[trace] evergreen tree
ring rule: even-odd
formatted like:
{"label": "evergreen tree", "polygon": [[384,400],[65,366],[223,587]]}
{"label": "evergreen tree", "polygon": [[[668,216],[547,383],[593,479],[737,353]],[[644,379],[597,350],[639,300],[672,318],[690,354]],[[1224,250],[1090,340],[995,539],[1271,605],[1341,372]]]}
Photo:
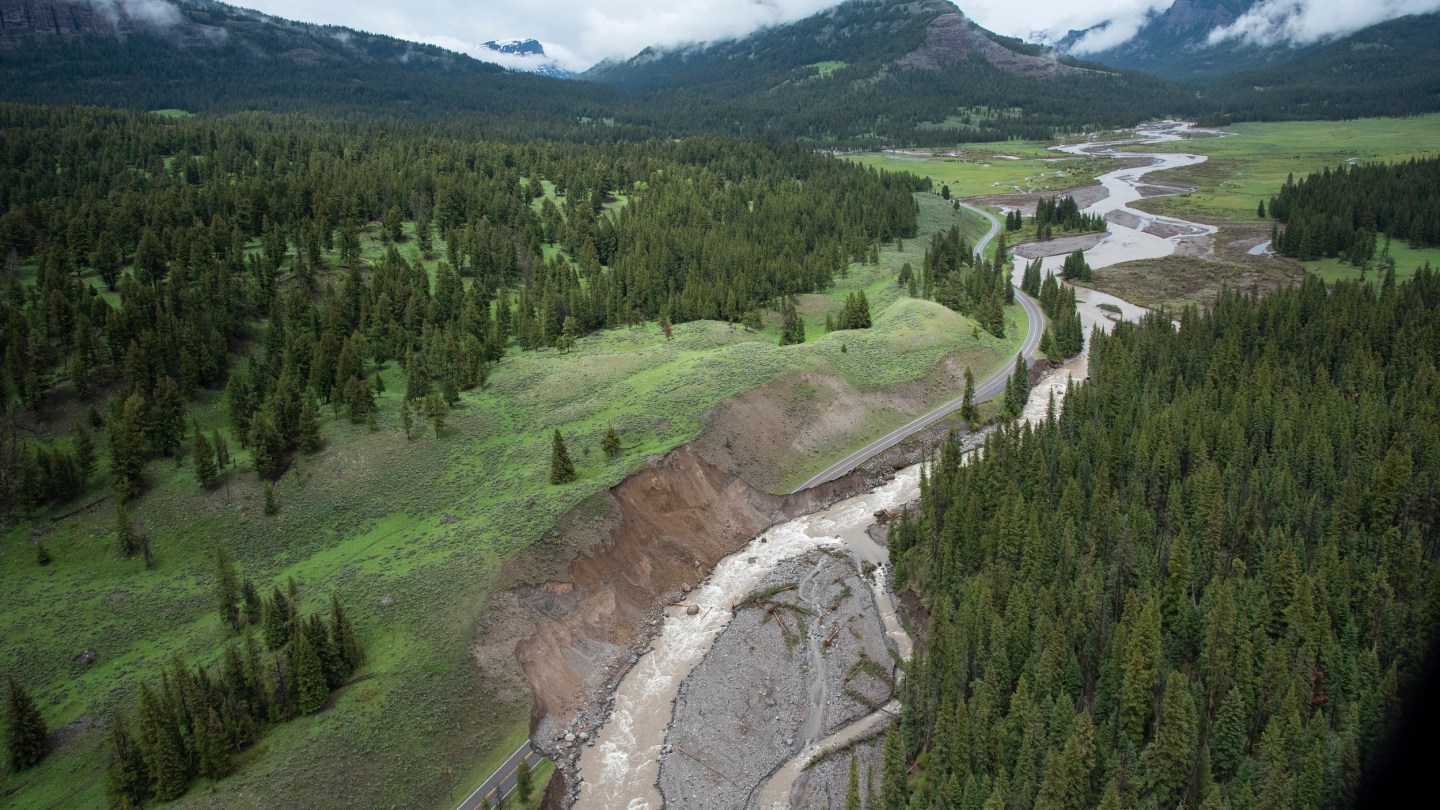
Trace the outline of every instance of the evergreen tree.
{"label": "evergreen tree", "polygon": [[1146,772],[1149,789],[1161,809],[1184,806],[1196,753],[1196,710],[1189,689],[1188,679],[1179,671],[1171,671],[1167,680],[1155,738],[1146,751],[1147,768]]}
{"label": "evergreen tree", "polygon": [[405,399],[412,402],[422,400],[431,393],[432,387],[431,374],[426,363],[425,357],[412,349],[407,356],[406,369],[406,384]]}
{"label": "evergreen tree", "polygon": [[612,423],[607,429],[602,440],[601,446],[608,459],[613,460],[618,457],[621,451],[621,438]]}
{"label": "evergreen tree", "polygon": [[189,775],[184,743],[176,723],[175,707],[168,705],[146,684],[142,684],[138,710],[138,721],[145,771],[149,779],[148,792],[160,801],[170,801],[182,795],[188,786]]}
{"label": "evergreen tree", "polygon": [[222,434],[217,430],[212,434],[215,460],[216,467],[219,474],[224,474],[231,463],[231,459],[228,449],[228,443]]}
{"label": "evergreen tree", "polygon": [[292,607],[289,600],[277,585],[274,590],[271,598],[264,603],[262,628],[266,647],[272,651],[279,650],[291,639],[294,616]]}
{"label": "evergreen tree", "polygon": [[125,400],[118,415],[111,419],[107,430],[111,453],[112,482],[118,498],[122,501],[138,496],[144,487],[143,472],[144,467],[146,406],[143,398],[137,394],[131,394]]}
{"label": "evergreen tree", "polygon": [[516,769],[516,783],[515,790],[521,803],[528,804],[533,793],[533,786],[531,770],[527,760],[523,758]]}
{"label": "evergreen tree", "polygon": [[1235,773],[1244,756],[1247,743],[1246,728],[1246,710],[1243,700],[1237,687],[1232,687],[1221,702],[1209,743],[1212,754],[1212,763],[1216,776],[1223,781],[1228,781]]}
{"label": "evergreen tree", "polygon": [[401,404],[401,416],[404,435],[408,441],[411,437],[411,433],[413,429],[413,415],[408,403],[409,399],[402,399]]}
{"label": "evergreen tree", "polygon": [[168,456],[174,453],[181,445],[185,412],[184,400],[174,379],[168,376],[160,379],[156,386],[154,394],[154,403],[150,411],[151,444],[153,451],[158,454]]}
{"label": "evergreen tree", "polygon": [[233,561],[223,546],[216,549],[217,589],[217,603],[222,620],[233,630],[239,630],[241,625],[239,605],[240,595],[240,587],[238,573]]}
{"label": "evergreen tree", "polygon": [[336,649],[347,670],[347,676],[357,670],[363,662],[363,653],[354,633],[353,628],[336,596],[332,596],[330,632]]}
{"label": "evergreen tree", "polygon": [[1029,371],[1023,355],[1017,354],[1011,376],[1007,382],[1004,397],[1005,411],[1012,416],[1017,416],[1021,413],[1028,398],[1029,388]]}
{"label": "evergreen tree", "polygon": [[74,449],[77,469],[79,473],[82,487],[88,483],[96,468],[96,448],[92,432],[82,423],[77,423],[72,436],[72,445]]}
{"label": "evergreen tree", "polygon": [[196,479],[202,488],[208,489],[218,478],[218,473],[213,449],[196,422],[193,428],[191,455],[193,460]]}
{"label": "evergreen tree", "polygon": [[308,633],[294,633],[291,658],[294,669],[293,679],[296,692],[296,708],[303,714],[311,714],[323,707],[329,695],[329,688],[326,681],[322,661]]}
{"label": "evergreen tree", "polygon": [[907,781],[907,765],[898,725],[892,725],[886,734],[882,762],[882,772],[881,793],[879,805],[880,810],[906,810],[909,800]]}
{"label": "evergreen tree", "polygon": [[298,448],[309,455],[318,451],[322,445],[322,440],[318,414],[312,397],[305,395],[300,411],[298,425]]}
{"label": "evergreen tree", "polygon": [[975,422],[978,417],[978,411],[974,401],[975,393],[975,383],[972,371],[967,364],[964,376],[964,391],[961,409],[961,416],[968,422]]}
{"label": "evergreen tree", "polygon": [[552,455],[550,465],[550,483],[557,485],[573,482],[577,477],[575,466],[571,460],[561,433],[557,430],[554,431],[552,443]]}
{"label": "evergreen tree", "polygon": [[116,810],[138,810],[142,807],[147,789],[145,767],[140,748],[130,736],[124,719],[117,716],[111,723],[110,737],[112,749],[111,761],[107,769],[105,792],[108,805]]}
{"label": "evergreen tree", "polygon": [[438,439],[444,426],[445,420],[449,409],[442,397],[432,391],[424,400],[424,415],[432,422],[435,434]]}
{"label": "evergreen tree", "polygon": [[36,765],[44,758],[47,748],[47,731],[43,718],[27,690],[10,674],[7,678],[8,685],[5,716],[5,734],[7,751],[11,769],[15,771],[23,771]]}

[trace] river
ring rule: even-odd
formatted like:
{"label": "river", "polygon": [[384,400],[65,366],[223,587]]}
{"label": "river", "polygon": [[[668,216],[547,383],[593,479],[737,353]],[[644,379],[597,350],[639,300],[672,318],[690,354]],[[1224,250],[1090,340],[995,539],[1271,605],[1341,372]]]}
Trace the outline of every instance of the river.
{"label": "river", "polygon": [[[844,546],[858,561],[876,563],[872,586],[885,631],[903,659],[909,659],[912,644],[899,619],[886,578],[887,553],[866,532],[878,510],[898,508],[919,498],[919,465],[900,470],[893,480],[874,490],[844,500],[828,508],[772,527],[738,552],[722,560],[687,602],[699,608],[692,616],[684,605],[670,608],[649,653],[643,655],[619,683],[611,715],[579,760],[581,782],[575,807],[585,810],[658,810],[663,804],[657,784],[660,756],[679,686],[697,665],[731,618],[731,606],[749,594],[777,563],[823,546]],[[1059,150],[1075,154],[1151,158],[1150,165],[1117,170],[1098,178],[1110,195],[1086,209],[1086,213],[1109,215],[1108,236],[1085,254],[1092,267],[1170,255],[1186,242],[1214,234],[1214,227],[1132,210],[1128,204],[1142,198],[1139,188],[1149,173],[1204,161],[1201,155],[1115,152],[1119,145],[1179,140],[1194,129],[1182,122],[1162,122],[1141,127],[1133,139],[1065,145]],[[812,756],[829,747],[841,745],[887,721],[898,707],[892,703],[820,740],[813,740],[820,723],[807,723],[794,756],[761,786],[755,803],[766,810],[787,806],[796,779]],[[1078,307],[1088,335],[1092,325],[1107,331],[1116,318],[1136,319],[1147,310],[1105,293],[1077,287]],[[1043,420],[1053,398],[1058,403],[1072,378],[1085,376],[1084,353],[1033,385],[1022,419]],[[1057,272],[1063,255],[1044,259],[1046,273]],[[1017,284],[1026,264],[1017,258],[1014,277]]]}

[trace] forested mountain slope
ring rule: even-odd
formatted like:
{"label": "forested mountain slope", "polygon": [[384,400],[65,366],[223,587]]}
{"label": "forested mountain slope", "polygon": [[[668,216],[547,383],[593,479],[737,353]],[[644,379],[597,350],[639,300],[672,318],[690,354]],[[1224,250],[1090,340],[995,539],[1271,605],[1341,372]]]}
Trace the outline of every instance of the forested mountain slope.
{"label": "forested mountain slope", "polygon": [[[1342,283],[1330,291],[1317,279],[1259,300],[1230,293],[1210,313],[1152,317],[1093,337],[1090,383],[1069,390],[1060,417],[990,437],[982,455],[964,465],[952,440],[930,470],[919,508],[890,530],[897,582],[923,594],[932,614],[931,632],[910,667],[899,737],[888,750],[884,792],[910,807],[1344,807],[1352,803],[1378,741],[1397,720],[1397,701],[1415,688],[1440,615],[1434,540],[1440,516],[1440,276],[1425,269],[1403,285]],[[907,784],[906,760],[917,762]]]}
{"label": "forested mountain slope", "polygon": [[1376,116],[1412,115],[1440,110],[1440,13],[1400,17],[1329,43],[1298,50],[1291,58],[1270,65],[1219,77],[1203,93],[1216,105],[1217,113],[1233,120],[1281,120],[1342,119]]}
{"label": "forested mountain slope", "polygon": [[[175,108],[197,112],[294,111],[362,117],[389,116],[435,120],[461,120],[507,131],[575,128],[583,118],[615,115],[622,95],[601,87],[579,86],[555,79],[514,72],[439,48],[345,28],[299,23],[208,0],[184,0],[146,5],[109,3],[98,0],[16,0],[0,8],[0,99],[18,102],[107,105],[149,110]],[[150,9],[146,16],[126,16],[130,8]]]}
{"label": "forested mountain slope", "polygon": [[1164,114],[1191,114],[1204,107],[1163,81],[1139,74],[1117,72],[1063,58],[1053,51],[994,34],[978,26],[945,0],[852,0],[812,17],[735,40],[666,51],[648,50],[625,62],[602,64],[580,76],[691,108],[688,113],[708,126],[754,134],[850,140],[867,138],[898,143],[936,143],[1021,136],[1045,138],[1058,128],[1130,124]]}

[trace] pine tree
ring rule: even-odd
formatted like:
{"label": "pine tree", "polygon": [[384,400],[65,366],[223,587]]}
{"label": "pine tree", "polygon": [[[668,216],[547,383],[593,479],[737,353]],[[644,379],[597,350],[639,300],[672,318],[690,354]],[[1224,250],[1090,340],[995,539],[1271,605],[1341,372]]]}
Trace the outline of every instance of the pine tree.
{"label": "pine tree", "polygon": [[309,455],[318,451],[322,445],[322,440],[318,414],[312,397],[305,396],[300,410],[298,426],[298,448]]}
{"label": "pine tree", "polygon": [[1005,391],[1004,400],[1006,411],[1012,416],[1017,416],[1021,413],[1028,398],[1029,386],[1029,373],[1024,356],[1017,353],[1012,374],[1007,383]]}
{"label": "pine tree", "polygon": [[1129,644],[1123,675],[1120,712],[1120,730],[1137,749],[1143,744],[1153,711],[1155,692],[1159,674],[1161,634],[1158,611],[1153,599],[1146,603],[1130,631]]}
{"label": "pine tree", "polygon": [[424,400],[424,415],[432,422],[436,438],[440,436],[449,409],[442,397],[432,391]]}
{"label": "pine tree", "polygon": [[347,676],[359,668],[363,662],[363,653],[354,633],[353,628],[337,597],[332,596],[330,632],[336,649],[347,670]]}
{"label": "pine tree", "polygon": [[1223,781],[1230,781],[1244,756],[1247,741],[1246,728],[1247,719],[1244,702],[1237,687],[1231,687],[1221,703],[1209,741],[1212,754],[1212,763],[1216,777]]}
{"label": "pine tree", "polygon": [[128,728],[123,718],[117,717],[112,721],[110,736],[112,751],[111,762],[107,769],[105,792],[108,805],[116,810],[138,810],[142,807],[147,788],[145,768],[140,749],[128,732]]}
{"label": "pine tree", "polygon": [[213,438],[213,443],[215,464],[219,474],[224,474],[231,463],[231,459],[228,449],[228,443],[222,434],[217,430],[212,434]]}
{"label": "pine tree", "polygon": [[522,758],[516,770],[516,784],[515,789],[521,804],[528,804],[533,793],[533,786],[531,770],[527,760]]}
{"label": "pine tree", "polygon": [[558,429],[554,431],[552,443],[552,456],[550,466],[550,482],[556,485],[569,483],[575,481],[577,477],[575,468],[566,448],[564,440]]}
{"label": "pine tree", "polygon": [[964,391],[961,409],[961,416],[968,422],[975,422],[978,417],[978,411],[974,401],[975,393],[975,382],[971,369],[967,365],[964,376]]}
{"label": "pine tree", "polygon": [[277,585],[274,590],[271,598],[264,602],[262,630],[267,649],[274,651],[283,647],[290,639],[294,615],[289,600]]}
{"label": "pine tree", "polygon": [[42,716],[27,691],[13,676],[9,674],[5,718],[5,730],[6,744],[11,770],[22,771],[37,765],[45,756],[47,747],[47,730]]}
{"label": "pine tree", "polygon": [[233,630],[239,630],[241,625],[239,608],[240,590],[238,572],[226,549],[222,546],[216,549],[217,591],[217,603],[222,620]]}
{"label": "pine tree", "polygon": [[265,516],[272,516],[278,514],[278,504],[275,497],[273,484],[267,480],[263,485],[263,502],[262,511]]}
{"label": "pine tree", "polygon": [[131,394],[124,402],[118,415],[110,421],[107,432],[111,451],[112,482],[118,498],[122,501],[138,496],[144,487],[143,473],[145,446],[145,423],[147,411],[144,399],[139,394]]}
{"label": "pine tree", "polygon": [[1188,679],[1179,671],[1172,671],[1167,679],[1155,738],[1146,751],[1146,778],[1151,793],[1162,810],[1183,806],[1189,783],[1191,770],[1195,762],[1197,734],[1195,705],[1190,693]]}
{"label": "pine tree", "polygon": [[405,437],[409,441],[413,428],[413,414],[410,408],[408,399],[402,399],[401,404],[401,419]]}
{"label": "pine tree", "polygon": [[1264,199],[1262,198],[1259,202],[1257,209],[1257,217],[1261,219],[1266,218],[1266,208]]}
{"label": "pine tree", "polygon": [[601,446],[603,451],[610,460],[617,458],[621,451],[621,439],[613,424],[608,426],[605,434],[602,440]]}
{"label": "pine tree", "polygon": [[203,717],[194,718],[193,726],[194,736],[193,744],[197,760],[197,770],[200,775],[213,780],[222,778],[231,772],[231,753],[225,729],[213,705],[206,709]]}
{"label": "pine tree", "polygon": [[426,363],[424,356],[412,349],[407,356],[406,369],[406,384],[405,399],[411,401],[420,401],[429,394],[432,388],[431,375]]}
{"label": "pine tree", "polygon": [[311,714],[323,707],[329,695],[329,688],[326,681],[320,653],[315,647],[309,634],[305,632],[294,633],[291,658],[294,669],[293,679],[296,692],[296,708],[303,714]]}
{"label": "pine tree", "polygon": [[175,707],[166,705],[148,684],[142,684],[138,712],[138,720],[145,771],[149,778],[149,793],[161,801],[170,801],[182,795],[188,786],[189,778],[184,746],[176,721]]}
{"label": "pine tree", "polygon": [[75,453],[76,465],[80,476],[82,489],[88,483],[96,468],[96,448],[92,432],[82,423],[77,423],[72,438],[72,443]]}
{"label": "pine tree", "polygon": [[208,489],[218,478],[218,473],[213,449],[196,422],[193,430],[191,454],[193,460],[196,479],[202,488]]}
{"label": "pine tree", "polygon": [[881,793],[879,810],[906,810],[909,802],[906,761],[898,725],[892,725],[886,735],[882,759],[882,774]]}

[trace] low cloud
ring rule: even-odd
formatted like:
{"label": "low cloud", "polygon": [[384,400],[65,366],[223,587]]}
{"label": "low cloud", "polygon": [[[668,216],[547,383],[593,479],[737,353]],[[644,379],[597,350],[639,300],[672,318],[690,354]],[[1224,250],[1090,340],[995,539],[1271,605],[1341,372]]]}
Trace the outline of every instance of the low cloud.
{"label": "low cloud", "polygon": [[1304,0],[1264,0],[1230,25],[1216,29],[1209,34],[1208,41],[1212,44],[1233,40],[1263,46],[1280,44],[1303,45],[1343,36],[1373,25],[1401,16],[1440,10],[1440,0]]}
{"label": "low cloud", "polygon": [[1010,0],[956,0],[959,7],[977,23],[999,33],[1041,41],[1054,42],[1072,31],[1090,31],[1075,43],[1071,50],[1077,53],[1091,53],[1108,49],[1129,40],[1151,16],[1166,11],[1175,0],[1091,0],[1082,4],[1067,0],[1032,0],[1025,2]]}
{"label": "low cloud", "polygon": [[487,40],[539,39],[550,59],[566,69],[581,70],[603,59],[625,59],[650,46],[673,47],[696,42],[724,40],[744,36],[760,28],[797,20],[838,4],[838,0],[492,0],[478,3],[473,0],[413,0],[400,8],[391,0],[354,0],[344,4],[329,0],[234,0],[273,15],[313,22],[340,25],[438,45],[490,61],[501,61],[478,46]]}
{"label": "low cloud", "polygon": [[73,3],[88,5],[107,18],[112,25],[118,25],[122,19],[142,23],[152,27],[165,28],[180,22],[182,18],[180,11],[166,0],[68,0]]}

